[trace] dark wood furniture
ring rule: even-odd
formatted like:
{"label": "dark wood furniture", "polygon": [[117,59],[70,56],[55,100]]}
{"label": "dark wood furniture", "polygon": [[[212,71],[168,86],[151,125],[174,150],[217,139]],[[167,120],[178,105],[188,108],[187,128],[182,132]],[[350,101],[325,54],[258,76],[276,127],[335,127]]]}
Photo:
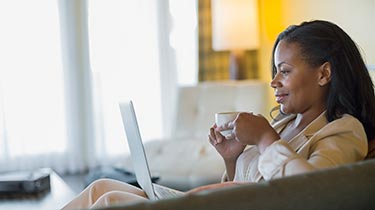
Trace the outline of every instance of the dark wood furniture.
{"label": "dark wood furniture", "polygon": [[50,178],[50,186],[51,184],[50,190],[37,195],[17,196],[12,197],[0,198],[0,209],[9,210],[19,210],[23,209],[32,210],[54,210],[61,209],[65,204],[76,196],[76,194],[55,172],[51,171]]}

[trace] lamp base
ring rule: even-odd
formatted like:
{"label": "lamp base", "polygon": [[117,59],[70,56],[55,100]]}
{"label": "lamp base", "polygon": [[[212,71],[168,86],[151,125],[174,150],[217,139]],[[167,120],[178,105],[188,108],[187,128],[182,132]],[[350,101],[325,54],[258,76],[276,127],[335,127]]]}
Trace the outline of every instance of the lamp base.
{"label": "lamp base", "polygon": [[238,50],[236,51],[232,51],[230,52],[229,69],[230,70],[229,74],[229,78],[232,80],[241,80],[246,79],[245,77],[244,58],[245,52],[242,50]]}

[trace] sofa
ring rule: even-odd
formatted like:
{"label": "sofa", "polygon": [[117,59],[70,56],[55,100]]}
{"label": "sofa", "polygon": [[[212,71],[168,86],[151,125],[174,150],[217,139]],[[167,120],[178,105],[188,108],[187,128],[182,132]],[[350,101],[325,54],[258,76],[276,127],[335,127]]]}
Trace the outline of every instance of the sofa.
{"label": "sofa", "polygon": [[[216,112],[231,111],[250,111],[267,115],[268,111],[266,107],[268,97],[267,93],[269,86],[267,83],[256,80],[244,80],[242,81],[226,81],[204,82],[194,85],[179,87],[178,92],[176,114],[174,115],[172,132],[171,137],[152,141],[145,143],[145,149],[152,176],[157,177],[159,184],[182,190],[188,190],[202,185],[220,182],[221,177],[225,168],[221,157],[209,143],[207,135],[210,127],[214,124],[214,116]],[[120,166],[128,170],[132,171],[132,164],[129,156]]]}
{"label": "sofa", "polygon": [[299,209],[308,210],[375,210],[375,159],[369,159],[363,161],[334,168],[326,169],[298,175],[272,180],[261,183],[257,183],[242,185],[210,190],[184,196],[177,198],[155,201],[148,201],[140,203],[110,207],[104,209],[109,210],[165,210],[169,209],[188,210],[268,210],[295,210]]}

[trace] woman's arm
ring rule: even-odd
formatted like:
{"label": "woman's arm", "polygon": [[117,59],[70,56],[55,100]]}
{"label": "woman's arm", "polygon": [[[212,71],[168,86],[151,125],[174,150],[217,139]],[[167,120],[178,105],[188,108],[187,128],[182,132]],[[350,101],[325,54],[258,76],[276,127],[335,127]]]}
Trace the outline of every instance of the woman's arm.
{"label": "woman's arm", "polygon": [[[263,116],[250,113],[240,112],[234,121],[226,123],[218,127],[215,125],[210,129],[210,133],[209,138],[211,143],[221,155],[223,158],[225,163],[226,169],[227,180],[230,181],[234,180],[236,169],[236,162],[239,156],[243,151],[246,145],[256,145],[261,154],[267,147],[280,138],[280,137],[277,133]],[[219,132],[225,130],[233,130],[232,134],[224,137]]]}
{"label": "woman's arm", "polygon": [[237,118],[233,121],[218,128],[219,131],[229,129],[233,129],[233,133],[230,137],[245,145],[256,145],[260,153],[261,153],[270,145],[274,142],[280,139],[279,135],[265,118],[261,115],[257,115],[252,113],[247,113],[243,112],[238,114]]}
{"label": "woman's arm", "polygon": [[217,129],[217,127],[215,123],[210,129],[209,140],[210,142],[215,148],[222,157],[224,161],[226,168],[226,170],[228,181],[232,181],[235,175],[236,165],[236,161],[239,156],[243,151],[246,145],[244,145],[241,143],[232,138],[222,136],[220,132]]}
{"label": "woman's arm", "polygon": [[[351,116],[349,117],[344,117],[328,124],[313,135],[308,137],[302,134],[299,140],[300,147],[296,148],[295,142],[290,144],[282,140],[275,142],[266,149],[259,159],[258,168],[263,177],[267,180],[275,178],[304,173],[319,169],[332,167],[358,161],[364,159],[367,153],[367,138],[361,123]],[[298,149],[298,153],[294,150]]]}
{"label": "woman's arm", "polygon": [[250,182],[225,182],[221,183],[213,184],[201,186],[188,191],[185,193],[190,194],[195,193],[207,190],[222,188],[232,186],[236,186],[241,185],[250,184]]}

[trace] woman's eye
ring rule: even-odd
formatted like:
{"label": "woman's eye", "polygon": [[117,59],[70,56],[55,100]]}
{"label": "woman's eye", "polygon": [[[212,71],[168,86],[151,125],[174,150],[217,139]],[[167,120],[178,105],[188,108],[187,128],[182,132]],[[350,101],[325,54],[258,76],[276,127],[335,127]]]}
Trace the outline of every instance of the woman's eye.
{"label": "woman's eye", "polygon": [[282,74],[286,74],[290,72],[287,70],[280,70],[281,75]]}

